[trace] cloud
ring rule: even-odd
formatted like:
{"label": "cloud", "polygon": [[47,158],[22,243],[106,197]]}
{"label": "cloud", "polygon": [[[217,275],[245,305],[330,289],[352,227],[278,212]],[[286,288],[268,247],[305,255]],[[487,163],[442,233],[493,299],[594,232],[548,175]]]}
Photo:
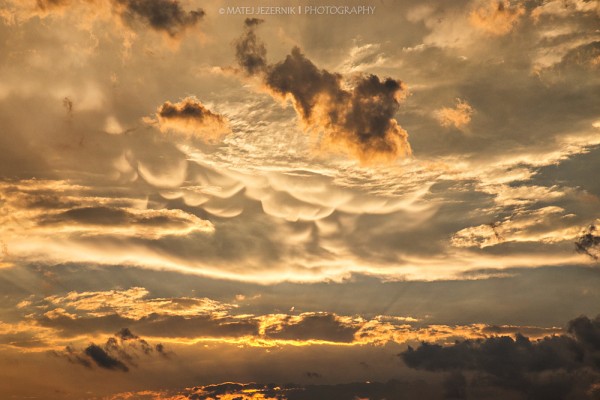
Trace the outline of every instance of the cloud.
{"label": "cloud", "polygon": [[139,319],[153,315],[192,317],[200,314],[209,315],[222,315],[227,311],[233,309],[235,305],[219,302],[206,298],[192,298],[188,297],[168,298],[148,298],[149,291],[140,287],[133,287],[126,290],[117,290],[90,292],[70,292],[64,296],[48,296],[43,301],[57,307],[64,308],[82,313],[86,316],[100,317],[115,314],[126,318]]}
{"label": "cloud", "polygon": [[241,68],[249,75],[253,75],[257,73],[262,72],[267,68],[267,61],[266,56],[267,52],[265,44],[257,37],[254,28],[264,22],[264,20],[255,18],[249,18],[245,20],[245,34],[235,42],[236,55],[236,59]]}
{"label": "cloud", "polygon": [[124,372],[128,372],[129,368],[121,361],[109,355],[106,350],[94,344],[90,344],[84,351],[84,354],[94,361],[96,364],[98,366],[105,369],[116,370],[120,370]]}
{"label": "cloud", "polygon": [[108,400],[123,400],[131,398],[162,400],[178,400],[189,399],[202,400],[217,399],[256,400],[305,400],[350,399],[438,399],[438,389],[421,381],[408,381],[395,379],[384,383],[380,382],[356,382],[341,384],[306,385],[289,383],[283,384],[242,383],[230,382],[198,386],[181,390],[164,391],[160,392],[152,391],[128,392],[114,395]]}
{"label": "cloud", "polygon": [[105,342],[102,346],[92,343],[80,351],[79,351],[68,345],[63,351],[53,351],[52,354],[58,357],[64,358],[73,363],[81,365],[87,368],[91,368],[95,365],[100,368],[110,370],[128,372],[132,366],[137,368],[141,356],[151,356],[155,351],[162,355],[166,354],[163,344],[156,345],[156,350],[145,340],[134,334],[127,328],[122,328]]}
{"label": "cloud", "polygon": [[403,344],[426,340],[441,343],[447,343],[458,338],[483,338],[500,333],[507,334],[527,334],[536,338],[563,332],[561,329],[530,326],[472,324],[468,325],[447,325],[437,324],[425,325],[414,318],[385,315],[372,316],[348,315],[326,312],[304,312],[297,314],[273,314],[267,313],[249,314],[239,310],[239,306],[220,302],[206,298],[176,297],[148,298],[149,291],[138,286],[129,289],[91,292],[69,292],[63,295],[48,296],[40,300],[31,299],[18,303],[18,310],[25,320],[19,324],[0,325],[0,343],[11,343],[17,335],[20,342],[39,340],[57,345],[63,342],[58,338],[80,338],[84,336],[94,336],[119,331],[114,335],[118,340],[140,339],[134,332],[149,338],[170,338],[187,342],[191,339],[195,341],[238,343],[261,347],[313,345],[317,344],[362,346],[367,345],[383,346],[389,343]]}
{"label": "cloud", "polygon": [[173,0],[112,0],[117,7],[120,8],[121,16],[125,21],[131,25],[137,20],[157,31],[165,32],[172,37],[176,37],[187,29],[196,26],[201,19],[205,16],[205,12],[201,9],[189,11],[185,11],[182,7],[179,1]]}
{"label": "cloud", "polygon": [[210,143],[214,143],[229,132],[228,123],[224,117],[211,111],[204,106],[200,101],[193,97],[188,97],[174,104],[168,101],[158,108],[156,115],[161,131],[173,130],[190,137],[196,137]]}
{"label": "cloud", "polygon": [[[580,230],[577,219],[567,214],[563,208],[552,206],[545,207],[538,209],[524,209],[523,205],[527,203],[525,190],[523,190],[523,197],[516,201],[518,207],[516,211],[502,220],[462,229],[454,234],[451,239],[451,245],[458,247],[477,247],[482,248],[499,245],[508,242],[530,242],[557,243],[575,239]],[[523,187],[531,192],[536,192],[535,187]],[[511,202],[503,199],[505,203]],[[548,193],[549,198],[553,193]]]}
{"label": "cloud", "polygon": [[596,235],[596,226],[592,223],[581,236],[577,237],[575,244],[577,252],[587,255],[596,261],[600,258],[600,236]]}
{"label": "cloud", "polygon": [[435,111],[435,117],[443,127],[454,127],[457,129],[462,129],[469,125],[474,111],[473,109],[465,100],[457,99],[457,103],[455,108],[444,107]]}
{"label": "cloud", "polygon": [[571,76],[583,73],[594,73],[600,69],[600,41],[596,41],[581,44],[573,47],[566,51],[559,61],[539,70],[539,73],[542,78],[548,78],[551,82]]}
{"label": "cloud", "polygon": [[583,385],[584,392],[590,392],[590,383],[585,376],[592,370],[596,380],[599,378],[600,365],[597,360],[600,355],[600,317],[593,320],[583,316],[569,322],[568,335],[547,336],[534,342],[518,333],[515,338],[504,336],[494,336],[483,339],[458,341],[448,346],[423,342],[416,350],[409,346],[407,350],[399,354],[403,361],[411,368],[429,371],[457,371],[482,373],[490,378],[491,386],[497,386],[520,392],[529,393],[531,399],[565,398],[579,386]]}
{"label": "cloud", "polygon": [[70,1],[71,0],[36,0],[36,6],[42,10],[46,10],[50,9],[67,5]]}
{"label": "cloud", "polygon": [[291,100],[298,115],[307,128],[323,135],[322,144],[324,148],[336,148],[352,155],[365,163],[381,161],[387,162],[412,154],[407,135],[394,118],[400,107],[400,102],[406,94],[406,88],[402,82],[389,78],[382,80],[377,75],[356,75],[346,79],[341,75],[319,68],[308,59],[298,47],[294,47],[285,60],[274,64],[267,64],[265,45],[256,37],[255,30],[260,20],[246,20],[244,35],[235,43],[237,63],[246,74],[259,76],[266,88],[276,97]]}
{"label": "cloud", "polygon": [[482,5],[478,7],[470,13],[470,21],[472,25],[481,30],[492,35],[504,35],[510,32],[518,22],[520,18],[525,12],[525,8],[520,4],[512,7],[509,0],[486,0]]}
{"label": "cloud", "polygon": [[588,357],[587,361],[591,361],[594,366],[600,369],[600,362],[597,356],[600,356],[600,316],[598,316],[593,320],[585,316],[581,316],[570,321],[568,325],[568,332],[572,334],[582,345]]}
{"label": "cloud", "polygon": [[341,342],[350,343],[354,341],[354,335],[361,326],[344,321],[339,317],[333,314],[324,313],[314,314],[303,314],[298,317],[285,316],[279,321],[266,327],[263,334],[268,338],[286,340],[321,340],[331,342]]}
{"label": "cloud", "polygon": [[163,209],[159,210],[123,208],[104,206],[92,206],[71,209],[57,213],[40,216],[39,227],[53,229],[60,227],[67,231],[80,233],[88,235],[103,235],[112,234],[137,237],[156,238],[173,235],[185,235],[195,232],[203,232],[210,233],[214,230],[211,223],[181,210],[173,210]]}
{"label": "cloud", "polygon": [[126,25],[133,28],[139,25],[146,26],[155,31],[165,33],[172,38],[177,38],[186,31],[198,25],[205,15],[205,11],[200,8],[193,10],[186,11],[179,0],[89,0],[85,2],[81,2],[70,0],[36,0],[33,5],[20,1],[8,0],[10,13],[0,14],[7,22],[14,22],[15,18],[20,21],[37,16],[44,18],[49,15],[60,15],[68,8],[77,8],[81,6],[85,7],[84,16],[92,20],[97,18],[108,17],[101,12],[104,7],[108,7],[112,13],[117,15]]}

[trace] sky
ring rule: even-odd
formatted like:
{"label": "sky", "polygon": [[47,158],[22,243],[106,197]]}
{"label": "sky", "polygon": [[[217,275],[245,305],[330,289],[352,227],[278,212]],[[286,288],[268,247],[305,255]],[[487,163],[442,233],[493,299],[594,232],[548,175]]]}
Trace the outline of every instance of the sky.
{"label": "sky", "polygon": [[592,0],[327,0],[0,0],[0,397],[8,399],[287,399],[511,399],[536,400],[600,399],[600,84],[600,2]]}

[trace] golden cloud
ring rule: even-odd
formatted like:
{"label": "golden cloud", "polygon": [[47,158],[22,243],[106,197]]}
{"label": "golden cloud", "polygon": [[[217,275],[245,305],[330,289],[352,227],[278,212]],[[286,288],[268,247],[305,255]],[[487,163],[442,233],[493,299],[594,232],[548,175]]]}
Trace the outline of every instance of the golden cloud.
{"label": "golden cloud", "polygon": [[469,16],[470,23],[477,28],[489,34],[497,36],[505,35],[511,31],[525,12],[525,9],[521,4],[512,7],[509,0],[489,0],[471,12]]}
{"label": "golden cloud", "polygon": [[435,111],[435,117],[443,127],[454,127],[457,129],[464,129],[471,121],[472,116],[474,112],[473,108],[464,100],[456,99],[456,107],[453,108],[445,107]]}

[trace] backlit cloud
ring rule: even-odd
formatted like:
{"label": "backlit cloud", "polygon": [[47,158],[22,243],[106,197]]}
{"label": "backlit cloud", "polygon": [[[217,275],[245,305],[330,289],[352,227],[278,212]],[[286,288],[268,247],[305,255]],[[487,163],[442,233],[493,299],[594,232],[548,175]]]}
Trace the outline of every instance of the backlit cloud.
{"label": "backlit cloud", "polygon": [[257,75],[263,80],[265,87],[275,95],[285,100],[291,100],[298,114],[308,129],[325,134],[322,145],[326,148],[330,146],[337,146],[366,163],[374,161],[392,161],[401,156],[409,156],[411,152],[407,134],[398,124],[394,117],[400,106],[400,102],[406,95],[406,89],[400,81],[389,78],[382,80],[375,75],[356,76],[345,79],[339,74],[320,69],[307,58],[298,47],[294,48],[284,61],[274,64],[267,64],[265,45],[256,37],[255,29],[260,20],[247,20],[244,35],[236,42],[236,55],[239,66],[249,75]]}
{"label": "backlit cloud", "polygon": [[[424,343],[415,349],[410,347],[399,355],[410,368],[432,371],[475,371],[490,377],[490,385],[528,394],[529,398],[538,399],[548,398],[550,392],[557,398],[564,398],[576,392],[578,398],[593,398],[593,383],[598,377],[598,365],[593,361],[600,347],[598,339],[598,320],[592,320],[583,316],[570,321],[568,330],[571,335],[548,336],[533,342],[525,336],[517,335],[515,339],[505,336],[498,336],[485,339],[460,341],[448,346]],[[586,373],[592,374],[589,378]]]}
{"label": "backlit cloud", "polygon": [[210,143],[216,143],[222,136],[228,132],[228,125],[224,117],[209,110],[203,104],[193,97],[188,97],[176,103],[172,103],[168,101],[158,108],[157,117],[160,129],[164,131],[173,130],[187,136],[198,138]]}

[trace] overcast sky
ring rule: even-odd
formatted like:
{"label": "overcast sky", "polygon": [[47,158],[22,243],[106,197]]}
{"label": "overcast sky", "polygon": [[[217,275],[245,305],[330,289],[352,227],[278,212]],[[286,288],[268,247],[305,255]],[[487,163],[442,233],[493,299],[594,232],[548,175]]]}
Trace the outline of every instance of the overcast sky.
{"label": "overcast sky", "polygon": [[[600,38],[600,4],[593,0],[459,0],[281,1],[195,0],[0,0],[0,393],[2,398],[87,399],[278,398],[583,399],[600,395],[600,263]],[[296,15],[256,15],[259,6],[291,6]],[[324,15],[307,15],[310,6],[328,6]],[[234,7],[255,6],[247,15]]]}

